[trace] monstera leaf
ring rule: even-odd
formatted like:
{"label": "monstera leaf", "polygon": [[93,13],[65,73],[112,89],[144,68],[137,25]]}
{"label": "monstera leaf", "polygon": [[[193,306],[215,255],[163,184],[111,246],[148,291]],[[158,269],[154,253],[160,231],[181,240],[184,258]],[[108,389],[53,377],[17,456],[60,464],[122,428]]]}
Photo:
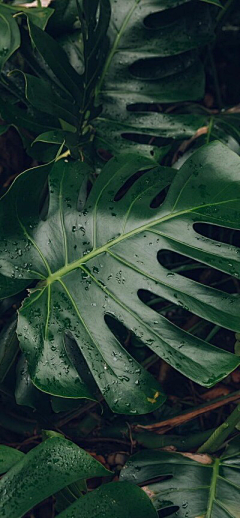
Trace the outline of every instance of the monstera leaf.
{"label": "monstera leaf", "polygon": [[0,461],[9,455],[9,461],[5,462],[5,471],[13,466],[0,481],[0,492],[1,498],[0,517],[22,518],[27,511],[50,496],[57,493],[57,502],[58,508],[60,497],[64,510],[58,516],[62,518],[72,517],[93,518],[100,516],[111,518],[113,514],[118,518],[134,518],[134,516],[156,518],[157,514],[150,500],[142,490],[127,482],[121,483],[112,483],[102,486],[96,490],[83,496],[87,492],[86,479],[97,477],[105,477],[112,474],[86,452],[73,443],[59,436],[49,438],[25,455],[19,451],[9,448],[0,452]]}
{"label": "monstera leaf", "polygon": [[[110,42],[110,48],[105,65],[96,88],[96,97],[103,106],[103,110],[101,115],[94,124],[96,128],[96,135],[100,140],[99,145],[114,153],[118,150],[129,149],[130,143],[125,139],[119,137],[129,134],[139,134],[156,136],[158,129],[158,136],[162,136],[161,127],[165,125],[163,114],[150,112],[140,113],[130,112],[131,106],[137,103],[164,103],[198,99],[203,95],[204,87],[204,74],[202,66],[197,57],[196,50],[205,45],[213,36],[213,26],[208,6],[198,2],[152,0],[146,3],[140,0],[118,0],[111,1],[112,13],[108,34]],[[151,150],[147,146],[139,145],[141,152]],[[174,129],[174,116],[171,124]]]}
{"label": "monstera leaf", "polygon": [[[121,322],[146,345],[183,374],[205,386],[212,386],[240,364],[239,357],[211,345],[178,328],[145,304],[141,297],[142,293],[149,292],[190,310],[197,315],[216,324],[239,332],[239,295],[232,295],[183,277],[158,264],[158,252],[162,249],[177,252],[239,278],[239,249],[201,236],[194,228],[195,223],[204,222],[235,229],[240,227],[239,199],[240,195],[239,178],[240,158],[221,143],[213,143],[203,147],[187,160],[174,179],[164,203],[158,208],[151,208],[151,202],[171,181],[175,173],[170,169],[156,166],[148,158],[123,155],[109,162],[95,183],[86,201],[87,164],[76,161],[59,160],[53,167],[44,166],[27,171],[18,177],[0,203],[1,233],[1,297],[18,292],[31,283],[38,281],[37,285],[31,289],[19,312],[18,335],[21,347],[27,358],[30,375],[34,384],[43,391],[59,396],[74,398],[93,398],[82,362],[86,362],[96,382],[111,408],[120,413],[146,413],[159,406],[165,400],[157,381],[134,360],[109,328],[109,319]],[[39,200],[49,172],[49,206],[46,214],[39,220]],[[144,173],[136,180],[135,173],[140,170]],[[132,185],[121,190],[130,178]]]}
{"label": "monstera leaf", "polygon": [[[213,38],[213,23],[207,3],[188,0],[152,0],[147,3],[142,0],[95,0],[78,2],[78,10],[74,1],[67,4],[56,0],[51,5],[57,9],[48,29],[56,35],[59,17],[67,17],[68,22],[76,20],[77,14],[82,27],[58,42],[30,19],[28,25],[34,48],[32,53],[24,35],[21,51],[37,77],[26,73],[25,108],[20,105],[12,106],[0,100],[0,114],[5,121],[34,132],[38,143],[65,144],[73,156],[78,157],[87,146],[98,151],[105,150],[114,155],[120,151],[130,151],[134,145],[135,151],[150,157],[156,147],[147,144],[157,137],[184,139],[191,136],[204,124],[205,118],[199,115],[180,115],[146,111],[146,104],[175,102],[199,99],[204,95],[204,71],[198,57],[199,50]],[[43,124],[41,113],[47,113],[52,118]]]}
{"label": "monstera leaf", "polygon": [[[144,451],[132,457],[122,470],[120,479],[138,484],[148,483],[145,489],[157,509],[165,510],[164,516],[172,516],[195,518],[239,518],[240,492],[240,443],[239,438],[233,440],[220,458],[213,458],[206,454],[172,453],[156,451]],[[158,482],[153,481],[161,477],[168,477]]]}

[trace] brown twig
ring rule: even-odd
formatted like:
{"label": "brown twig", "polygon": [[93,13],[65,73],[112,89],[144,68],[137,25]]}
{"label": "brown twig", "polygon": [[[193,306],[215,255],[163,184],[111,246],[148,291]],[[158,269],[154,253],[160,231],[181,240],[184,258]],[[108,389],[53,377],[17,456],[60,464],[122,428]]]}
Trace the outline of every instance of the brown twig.
{"label": "brown twig", "polygon": [[205,413],[216,409],[221,407],[226,404],[240,399],[240,391],[239,391],[229,396],[225,396],[225,397],[200,406],[196,409],[188,411],[176,416],[160,422],[150,425],[142,426],[144,425],[138,425],[134,426],[134,431],[138,431],[143,430],[153,431],[156,433],[162,434],[177,426],[181,425]]}

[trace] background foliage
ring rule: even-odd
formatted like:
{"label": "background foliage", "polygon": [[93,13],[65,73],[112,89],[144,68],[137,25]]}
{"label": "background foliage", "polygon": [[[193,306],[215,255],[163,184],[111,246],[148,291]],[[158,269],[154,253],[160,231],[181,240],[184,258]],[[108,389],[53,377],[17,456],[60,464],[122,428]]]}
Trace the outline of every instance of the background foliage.
{"label": "background foliage", "polygon": [[1,234],[0,281],[0,386],[1,402],[0,431],[1,500],[0,516],[45,518],[79,516],[164,516],[238,517],[239,469],[239,345],[239,81],[239,7],[237,1],[165,0],[136,0],[51,1],[46,8],[39,2],[0,1],[0,173],[2,197],[0,201]]}

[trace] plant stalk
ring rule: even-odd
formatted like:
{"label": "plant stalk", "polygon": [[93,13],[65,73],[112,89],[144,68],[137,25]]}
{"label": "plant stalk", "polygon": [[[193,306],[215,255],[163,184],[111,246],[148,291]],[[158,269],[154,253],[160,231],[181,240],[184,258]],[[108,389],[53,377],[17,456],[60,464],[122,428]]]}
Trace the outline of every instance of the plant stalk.
{"label": "plant stalk", "polygon": [[198,449],[198,453],[213,453],[220,449],[220,448],[224,442],[228,437],[234,430],[236,426],[240,421],[240,404],[239,404],[232,413],[223,424],[218,427],[204,444]]}
{"label": "plant stalk", "polygon": [[220,10],[218,15],[217,18],[217,25],[219,26],[222,21],[227,13],[234,5],[235,0],[228,0],[224,7]]}

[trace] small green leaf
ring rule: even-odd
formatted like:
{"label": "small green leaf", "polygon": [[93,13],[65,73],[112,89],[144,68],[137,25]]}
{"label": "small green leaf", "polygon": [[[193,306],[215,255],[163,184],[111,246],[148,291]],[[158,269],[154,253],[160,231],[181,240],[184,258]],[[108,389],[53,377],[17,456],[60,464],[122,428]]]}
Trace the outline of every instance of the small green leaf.
{"label": "small green leaf", "polygon": [[80,105],[83,93],[83,86],[81,77],[69,63],[67,56],[62,48],[53,38],[30,21],[29,22],[29,28],[32,41],[43,58],[67,92],[71,93],[76,102]]}
{"label": "small green leaf", "polygon": [[76,105],[71,99],[64,97],[64,90],[62,93],[60,88],[55,87],[50,83],[36,77],[28,74],[24,74],[26,85],[26,98],[34,107],[43,112],[62,119],[75,126],[78,124],[78,111]]}
{"label": "small green leaf", "polygon": [[16,21],[12,16],[7,6],[0,4],[0,71],[1,71],[5,63],[11,56],[20,46],[20,34],[18,25]]}
{"label": "small green leaf", "polygon": [[41,134],[41,133],[53,130],[55,131],[56,127],[60,125],[57,118],[53,117],[47,116],[36,110],[28,108],[27,109],[21,108],[19,106],[11,104],[0,98],[0,112],[2,119],[10,124],[15,126],[18,128],[23,128],[27,129],[35,134]]}

